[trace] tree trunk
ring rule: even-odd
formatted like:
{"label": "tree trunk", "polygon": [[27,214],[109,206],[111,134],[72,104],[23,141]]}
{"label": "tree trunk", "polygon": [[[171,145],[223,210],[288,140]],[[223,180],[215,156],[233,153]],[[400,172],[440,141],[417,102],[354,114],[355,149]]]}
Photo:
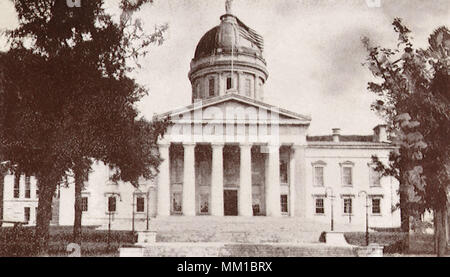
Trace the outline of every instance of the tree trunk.
{"label": "tree trunk", "polygon": [[82,227],[82,200],[81,193],[83,185],[83,173],[80,169],[76,169],[75,171],[74,169],[75,188],[75,192],[74,215],[73,238],[73,242],[78,243],[76,244],[81,245]]}
{"label": "tree trunk", "polygon": [[435,218],[434,224],[434,228],[436,248],[436,253],[438,257],[441,257],[446,255],[447,250],[446,229],[445,222],[446,224],[446,219],[445,219],[447,215],[446,208],[439,208],[434,210]]}
{"label": "tree trunk", "polygon": [[450,214],[449,213],[449,209],[448,206],[446,210],[447,212],[446,221],[445,223],[446,231],[447,245],[449,240],[450,239],[450,235],[449,224],[450,223],[449,218]]}
{"label": "tree trunk", "polygon": [[48,256],[48,243],[50,235],[49,233],[49,229],[52,213],[52,203],[53,197],[57,184],[56,182],[52,182],[48,180],[44,179],[37,180],[40,185],[39,187],[40,191],[38,203],[38,209],[36,222],[35,241],[35,245],[36,255],[41,256]]}
{"label": "tree trunk", "polygon": [[399,198],[400,204],[400,211],[401,227],[401,231],[405,233],[406,233],[406,235],[403,246],[403,250],[405,253],[409,252],[410,240],[410,217],[407,205],[408,201],[408,196],[406,193],[406,189],[402,188],[401,187],[399,195],[400,193],[400,200]]}

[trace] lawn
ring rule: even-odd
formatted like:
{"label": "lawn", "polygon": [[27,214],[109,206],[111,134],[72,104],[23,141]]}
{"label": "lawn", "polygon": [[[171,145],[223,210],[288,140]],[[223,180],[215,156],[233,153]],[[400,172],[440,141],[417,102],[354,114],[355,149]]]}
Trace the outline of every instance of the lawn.
{"label": "lawn", "polygon": [[[83,227],[82,237],[81,252],[81,256],[118,256],[118,251],[120,247],[126,244],[133,244],[136,240],[136,236],[130,231],[111,231],[110,241],[108,245],[108,230],[96,230],[95,227]],[[385,231],[371,232],[369,238],[369,243],[377,243],[385,246],[384,250],[385,254],[420,255],[434,255],[434,250],[433,235],[427,234],[411,234],[410,239],[410,248],[408,252],[404,251],[404,240],[406,237],[406,233],[402,233],[395,230]],[[0,257],[9,256],[16,256],[25,257],[33,256],[34,227],[23,227],[15,230],[11,227],[2,227],[0,230]],[[67,247],[72,241],[73,226],[50,226],[49,256],[68,256]],[[365,245],[365,232],[349,232],[344,234],[347,242],[354,245]]]}
{"label": "lawn", "polygon": [[[408,233],[404,233],[396,231],[383,231],[381,232],[370,232],[369,239],[369,243],[375,243],[380,244],[385,246],[384,251],[385,253],[392,254],[423,255],[434,255],[434,237],[432,234],[428,234],[414,233],[410,234],[410,244],[409,251],[405,251],[404,244],[407,234]],[[349,232],[345,233],[345,237],[348,243],[355,245],[365,245],[365,232]],[[449,250],[448,253],[450,254]]]}
{"label": "lawn", "polygon": [[[108,245],[108,230],[97,230],[93,227],[83,227],[82,235],[81,252],[81,256],[118,256],[118,250],[123,244],[135,243],[135,237],[131,231],[111,231],[110,241]],[[0,257],[9,256],[18,256],[25,257],[34,256],[33,246],[34,238],[34,227],[25,227],[15,230],[11,227],[2,227],[0,230]],[[72,236],[73,226],[51,226],[50,231],[49,256],[67,256],[68,252],[66,251],[67,247],[72,241]]]}

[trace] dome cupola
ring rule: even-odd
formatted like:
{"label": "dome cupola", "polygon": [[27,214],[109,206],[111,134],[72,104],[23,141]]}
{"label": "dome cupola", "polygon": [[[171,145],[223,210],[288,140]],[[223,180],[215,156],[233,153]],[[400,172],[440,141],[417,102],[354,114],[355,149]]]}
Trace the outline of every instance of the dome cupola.
{"label": "dome cupola", "polygon": [[197,46],[191,65],[189,76],[192,86],[192,102],[230,93],[234,93],[254,99],[259,100],[263,100],[263,86],[269,76],[266,67],[266,62],[263,57],[263,50],[264,44],[263,39],[258,33],[247,26],[234,15],[232,13],[231,8],[232,0],[226,0],[226,13],[220,17],[221,23],[207,32],[200,40]]}

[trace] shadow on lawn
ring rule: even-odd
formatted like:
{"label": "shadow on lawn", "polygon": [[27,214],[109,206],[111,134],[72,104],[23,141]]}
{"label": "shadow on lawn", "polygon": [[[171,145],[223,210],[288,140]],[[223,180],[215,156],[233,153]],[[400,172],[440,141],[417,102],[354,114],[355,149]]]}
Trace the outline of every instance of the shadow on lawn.
{"label": "shadow on lawn", "polygon": [[[376,243],[384,246],[384,253],[391,254],[402,254],[425,255],[431,255],[435,254],[434,247],[434,234],[411,233],[409,239],[409,251],[406,250],[406,245],[407,233],[401,232],[397,230],[388,230],[386,231],[382,231],[370,232],[369,239],[369,243]],[[344,234],[348,243],[361,246],[365,245],[365,232],[349,232]]]}
{"label": "shadow on lawn", "polygon": [[[95,230],[95,227],[83,227],[82,233],[81,256],[117,256],[119,248],[123,245],[136,242],[136,236],[130,231],[111,231],[110,241],[108,245],[108,230]],[[35,256],[34,241],[34,227],[22,227],[18,228],[10,227],[2,227],[0,230],[0,257],[28,257]],[[73,226],[50,226],[49,256],[68,256],[67,247],[72,241]]]}

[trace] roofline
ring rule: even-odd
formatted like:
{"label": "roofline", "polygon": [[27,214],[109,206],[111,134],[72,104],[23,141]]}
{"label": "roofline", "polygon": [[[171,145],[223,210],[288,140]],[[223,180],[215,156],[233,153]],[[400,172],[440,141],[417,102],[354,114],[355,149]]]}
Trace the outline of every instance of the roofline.
{"label": "roofline", "polygon": [[332,149],[330,148],[339,149],[376,149],[393,150],[399,148],[391,143],[373,142],[307,142],[307,148],[326,149]]}

